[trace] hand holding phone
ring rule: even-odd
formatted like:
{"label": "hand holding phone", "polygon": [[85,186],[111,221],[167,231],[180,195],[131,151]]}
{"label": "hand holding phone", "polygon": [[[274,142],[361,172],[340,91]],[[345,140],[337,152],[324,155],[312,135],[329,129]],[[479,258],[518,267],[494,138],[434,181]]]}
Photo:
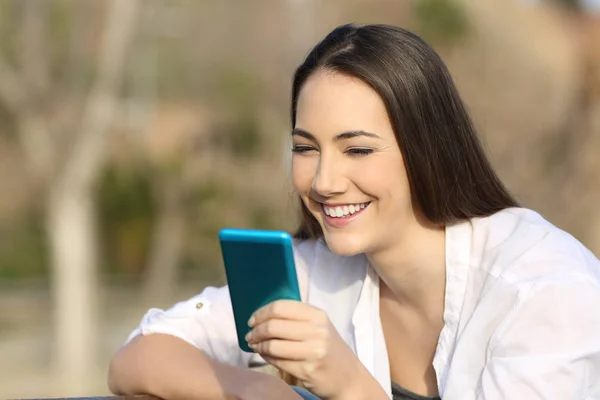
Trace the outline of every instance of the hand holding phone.
{"label": "hand holding phone", "polygon": [[279,231],[256,230],[227,228],[220,231],[219,237],[234,316],[239,347],[246,352],[254,352],[245,341],[245,336],[251,329],[248,325],[248,321],[255,311],[273,301],[283,299],[301,301],[294,260],[292,238],[287,232]]}

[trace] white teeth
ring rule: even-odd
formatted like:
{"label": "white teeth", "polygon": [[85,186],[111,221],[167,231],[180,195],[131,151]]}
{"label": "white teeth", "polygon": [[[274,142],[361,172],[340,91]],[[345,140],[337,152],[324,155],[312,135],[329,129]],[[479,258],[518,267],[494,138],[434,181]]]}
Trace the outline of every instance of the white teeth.
{"label": "white teeth", "polygon": [[345,217],[349,215],[353,214],[365,208],[369,203],[363,203],[361,204],[356,204],[332,207],[323,206],[325,214],[331,217]]}

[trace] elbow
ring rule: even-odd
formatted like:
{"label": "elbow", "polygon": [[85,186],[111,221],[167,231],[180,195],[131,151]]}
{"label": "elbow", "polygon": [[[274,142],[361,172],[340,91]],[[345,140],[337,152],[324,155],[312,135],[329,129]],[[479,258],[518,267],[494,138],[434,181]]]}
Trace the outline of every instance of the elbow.
{"label": "elbow", "polygon": [[138,368],[137,362],[134,362],[136,354],[132,354],[131,344],[128,344],[117,352],[113,357],[109,365],[107,380],[108,388],[114,395],[132,395],[146,393],[145,390],[143,371]]}
{"label": "elbow", "polygon": [[139,359],[144,353],[140,351],[139,340],[139,335],[123,347],[114,355],[110,362],[108,370],[107,381],[108,389],[116,395],[126,395],[147,394],[149,388],[147,387],[148,379],[147,377],[148,371],[142,367],[145,361]]}
{"label": "elbow", "polygon": [[109,365],[107,380],[108,390],[109,388],[110,392],[116,395],[121,395],[125,394],[119,383],[119,379],[121,374],[119,370],[119,353],[112,358],[112,359]]}

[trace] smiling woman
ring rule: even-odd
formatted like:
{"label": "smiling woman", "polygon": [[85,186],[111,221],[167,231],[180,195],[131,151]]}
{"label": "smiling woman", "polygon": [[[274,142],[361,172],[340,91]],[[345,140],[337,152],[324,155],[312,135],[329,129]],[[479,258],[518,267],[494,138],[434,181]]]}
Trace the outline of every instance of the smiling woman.
{"label": "smiling woman", "polygon": [[[245,353],[238,348],[228,288],[207,288],[200,294],[165,311],[152,308],[111,363],[110,386],[116,392],[153,394],[165,398],[222,398],[231,394],[245,399],[290,398],[355,399],[600,399],[600,261],[580,243],[533,211],[520,207],[498,179],[481,148],[476,133],[446,67],[434,51],[418,37],[400,28],[381,25],[362,26],[347,25],[336,28],[309,53],[294,75],[292,95],[292,182],[301,204],[301,223],[295,234],[294,255],[303,302],[277,300],[258,310],[248,322],[252,329],[245,339],[254,353]],[[243,368],[269,363],[306,388],[293,391],[276,378],[253,374]]]}

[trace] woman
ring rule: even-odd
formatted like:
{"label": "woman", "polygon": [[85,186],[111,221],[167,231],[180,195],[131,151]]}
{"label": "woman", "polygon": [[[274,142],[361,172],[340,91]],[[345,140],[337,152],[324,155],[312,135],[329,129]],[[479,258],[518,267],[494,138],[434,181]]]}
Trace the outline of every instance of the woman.
{"label": "woman", "polygon": [[164,398],[298,398],[280,379],[242,369],[267,362],[295,378],[316,397],[326,399],[513,399],[600,399],[600,262],[571,235],[559,230],[533,211],[519,207],[497,178],[484,154],[447,69],[434,51],[416,36],[400,28],[378,25],[358,27],[340,26],[315,47],[295,73],[292,95],[293,185],[301,200],[302,220],[296,235],[295,255],[303,302],[276,301],[257,311],[248,323],[254,328],[247,339],[256,354],[244,353],[238,349],[227,288],[206,288],[203,293],[166,311],[151,309],[111,364],[109,386],[116,393],[151,393]]}

